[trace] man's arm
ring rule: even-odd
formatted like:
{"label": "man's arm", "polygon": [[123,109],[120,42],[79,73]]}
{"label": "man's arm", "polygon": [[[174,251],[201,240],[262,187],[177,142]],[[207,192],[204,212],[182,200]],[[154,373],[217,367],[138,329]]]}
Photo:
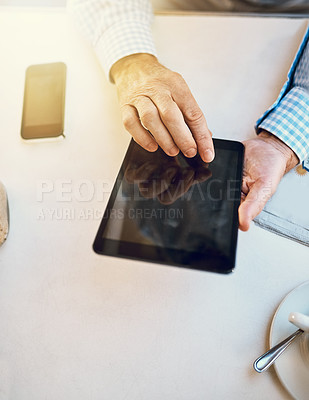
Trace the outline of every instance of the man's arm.
{"label": "man's arm", "polygon": [[156,52],[151,31],[151,25],[153,17],[150,1],[146,0],[68,0],[68,10],[73,17],[78,27],[91,43],[107,77],[110,78],[110,70],[113,64],[120,59],[129,55],[140,53],[144,53],[156,55]]}
{"label": "man's arm", "polygon": [[257,122],[256,128],[258,133],[265,130],[271,133],[280,139],[290,147],[298,157],[301,162],[309,156],[309,41],[309,29],[308,29],[297,55],[288,74],[288,79],[283,87],[279,96],[275,103],[264,114]]}
{"label": "man's arm", "polygon": [[80,27],[88,37],[92,43],[103,68],[110,80],[116,84],[124,125],[131,135],[141,146],[150,151],[155,151],[158,145],[169,155],[176,155],[180,150],[188,157],[194,156],[198,151],[204,161],[209,163],[214,157],[214,150],[211,135],[204,116],[183,78],[177,73],[172,71],[160,64],[157,60],[150,27],[152,19],[150,0],[69,0],[69,7]]}
{"label": "man's arm", "polygon": [[239,209],[240,230],[248,230],[251,221],[261,212],[269,198],[274,194],[283,175],[296,165],[309,157],[309,36],[309,28],[288,74],[288,79],[283,87],[277,100],[264,114],[257,122],[256,130],[258,134],[257,138],[245,142],[245,157],[243,187],[243,201]]}

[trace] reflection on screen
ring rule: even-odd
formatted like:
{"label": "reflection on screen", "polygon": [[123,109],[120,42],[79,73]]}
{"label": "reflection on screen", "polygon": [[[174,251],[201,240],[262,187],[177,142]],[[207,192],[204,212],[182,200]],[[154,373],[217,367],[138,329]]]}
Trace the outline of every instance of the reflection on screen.
{"label": "reflection on screen", "polygon": [[[152,244],[159,247],[180,250],[184,249],[189,252],[205,253],[209,250],[228,256],[230,255],[232,228],[235,223],[234,214],[234,205],[239,195],[237,188],[239,184],[236,180],[236,168],[238,160],[238,155],[237,151],[217,149],[215,160],[208,166],[199,159],[187,159],[181,155],[174,157],[168,157],[161,151],[154,153],[148,153],[138,147],[137,154],[132,153],[131,161],[124,168],[124,177],[120,185],[112,208],[108,210],[108,220],[103,234],[105,238],[143,244]],[[143,165],[143,156],[146,160]]]}

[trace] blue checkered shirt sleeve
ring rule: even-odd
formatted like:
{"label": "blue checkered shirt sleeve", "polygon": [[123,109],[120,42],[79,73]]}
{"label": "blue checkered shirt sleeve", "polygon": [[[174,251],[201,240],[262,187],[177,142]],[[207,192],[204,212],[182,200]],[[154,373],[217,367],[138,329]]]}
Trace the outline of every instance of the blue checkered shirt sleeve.
{"label": "blue checkered shirt sleeve", "polygon": [[257,122],[256,127],[257,133],[263,129],[275,135],[289,146],[295,153],[301,161],[309,162],[309,27],[294,61],[288,74],[288,78],[280,93],[278,98],[275,102],[264,114]]}
{"label": "blue checkered shirt sleeve", "polygon": [[108,78],[111,67],[114,63],[125,56],[138,53],[146,53],[156,55],[156,52],[152,36],[151,27],[153,16],[150,0],[68,0],[68,10],[85,36],[89,39],[93,46],[100,62]]}

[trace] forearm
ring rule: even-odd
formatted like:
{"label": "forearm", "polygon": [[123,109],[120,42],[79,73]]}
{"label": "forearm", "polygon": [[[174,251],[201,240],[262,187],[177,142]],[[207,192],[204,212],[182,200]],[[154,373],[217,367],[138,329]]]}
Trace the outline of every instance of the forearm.
{"label": "forearm", "polygon": [[276,108],[259,124],[258,128],[259,132],[262,130],[266,130],[276,136],[294,151],[300,161],[307,159],[309,155],[309,94],[301,88],[294,87],[284,98]]}
{"label": "forearm", "polygon": [[290,148],[294,151],[300,161],[307,159],[309,156],[309,70],[308,66],[309,60],[309,46],[308,42],[309,36],[309,31],[308,31],[292,66],[288,76],[288,80],[284,86],[277,100],[274,104],[259,120],[256,127],[258,133],[265,130],[276,136]]}

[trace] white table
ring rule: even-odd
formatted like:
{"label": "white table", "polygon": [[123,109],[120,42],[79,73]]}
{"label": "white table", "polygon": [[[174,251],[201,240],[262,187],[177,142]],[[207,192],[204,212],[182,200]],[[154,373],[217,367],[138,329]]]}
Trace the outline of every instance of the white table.
{"label": "white table", "polygon": [[[237,267],[234,273],[227,276],[99,256],[92,251],[92,243],[112,186],[130,139],[122,127],[115,89],[104,77],[91,50],[67,23],[63,10],[30,10],[1,8],[0,13],[1,60],[0,67],[0,133],[1,139],[0,178],[6,185],[10,202],[11,228],[8,240],[0,250],[0,400],[23,400],[120,400],[291,399],[272,370],[261,375],[252,370],[253,360],[267,348],[271,319],[282,298],[297,285],[309,279],[309,249],[253,226],[248,233],[239,233]],[[240,140],[254,135],[253,122],[276,97],[305,30],[306,22],[301,20],[192,16],[157,16],[153,28],[157,46],[162,62],[183,74],[207,117],[209,125],[215,136]],[[67,63],[66,139],[55,143],[25,144],[19,137],[25,68],[31,64],[60,60]],[[42,186],[54,189],[42,195]]]}

